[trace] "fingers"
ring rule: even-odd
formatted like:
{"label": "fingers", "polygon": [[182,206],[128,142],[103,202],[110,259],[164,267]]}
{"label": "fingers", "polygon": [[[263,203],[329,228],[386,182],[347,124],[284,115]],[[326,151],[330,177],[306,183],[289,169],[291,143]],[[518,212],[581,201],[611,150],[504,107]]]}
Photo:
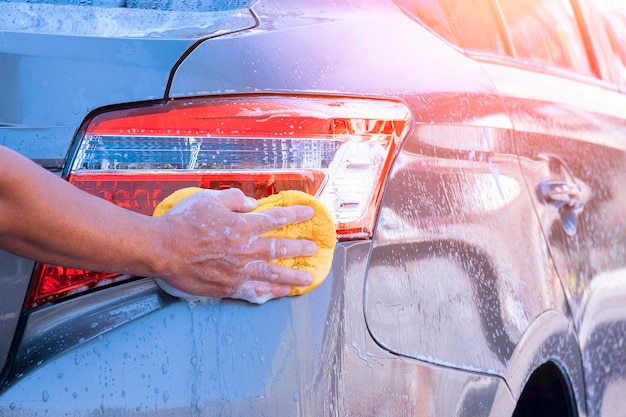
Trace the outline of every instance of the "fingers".
{"label": "fingers", "polygon": [[311,284],[312,280],[312,275],[308,272],[287,268],[261,261],[256,261],[248,263],[244,269],[244,270],[250,281],[255,281],[264,282],[278,286],[306,286]]}
{"label": "fingers", "polygon": [[239,189],[235,188],[225,189],[226,190],[214,191],[212,190],[216,199],[232,211],[241,212],[247,212],[256,208],[258,203],[256,199],[247,196]]}
{"label": "fingers", "polygon": [[249,277],[248,281],[243,282],[231,296],[233,298],[245,300],[252,303],[261,304],[271,299],[281,297],[288,296],[291,292],[291,286],[305,286],[310,285],[312,281],[312,277],[310,273],[282,267],[260,261],[256,261],[247,265],[245,269]]}
{"label": "fingers", "polygon": [[256,259],[268,261],[285,258],[290,258],[302,256],[312,256],[316,254],[318,250],[318,245],[314,241],[303,239],[273,238],[258,238],[251,242],[248,253]]}
{"label": "fingers", "polygon": [[[169,281],[176,281],[178,277],[185,277],[188,282],[182,290],[207,296],[239,298],[255,303],[262,303],[270,299],[289,295],[293,286],[307,286],[313,281],[310,273],[287,268],[265,262],[277,259],[315,255],[318,250],[316,242],[303,239],[271,238],[259,237],[264,233],[291,224],[310,220],[315,214],[313,207],[302,205],[276,208],[257,213],[247,213],[257,207],[257,200],[246,197],[239,188],[220,191],[204,190],[175,206],[164,219],[170,221],[170,228],[177,227],[181,235],[189,239],[179,239],[174,247],[176,256],[183,260],[192,258],[193,262],[181,262],[174,273],[168,273]],[[185,207],[179,211],[175,210],[178,205]]]}
{"label": "fingers", "polygon": [[233,294],[231,298],[244,300],[256,304],[262,304],[271,299],[283,296],[281,295],[274,295],[269,284],[260,282],[250,282],[250,281],[241,285],[235,294]]}
{"label": "fingers", "polygon": [[290,286],[279,286],[263,282],[253,281],[248,281],[240,287],[238,291],[232,296],[232,298],[244,300],[256,304],[262,304],[271,299],[282,297],[289,295],[291,291]]}
{"label": "fingers", "polygon": [[253,234],[261,234],[291,224],[300,223],[309,220],[316,214],[312,207],[305,205],[293,205],[293,206],[273,208],[259,213],[248,213],[245,218],[246,224],[247,222]]}
{"label": "fingers", "polygon": [[[285,207],[278,207],[258,213],[246,213],[257,208],[258,202],[255,198],[247,197],[240,189],[234,188],[222,190],[213,190],[205,189],[195,195],[196,198],[208,198],[213,199],[230,210],[236,212],[248,214],[243,219],[242,223],[246,224],[250,233],[258,235],[284,226],[290,224],[303,222],[310,219],[316,214],[312,207],[305,205],[296,205]],[[195,203],[193,196],[187,200],[181,202],[174,207],[179,206],[186,209],[186,207]]]}

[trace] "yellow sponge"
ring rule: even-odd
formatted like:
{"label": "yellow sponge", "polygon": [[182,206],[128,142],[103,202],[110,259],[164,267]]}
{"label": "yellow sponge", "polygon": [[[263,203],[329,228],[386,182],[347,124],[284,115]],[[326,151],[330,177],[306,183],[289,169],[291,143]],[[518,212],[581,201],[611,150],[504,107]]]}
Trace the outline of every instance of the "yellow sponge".
{"label": "yellow sponge", "polygon": [[[310,291],[320,285],[326,278],[331,268],[337,238],[333,220],[327,208],[315,197],[303,192],[295,190],[289,190],[258,200],[258,207],[252,212],[259,212],[278,207],[296,205],[309,205],[314,209],[315,213],[314,217],[302,223],[288,225],[281,228],[264,233],[262,237],[301,239],[308,239],[316,242],[318,246],[318,252],[312,256],[303,256],[291,258],[284,258],[271,261],[271,263],[288,268],[305,271],[312,274],[313,280],[310,285],[304,287],[292,286],[290,295],[299,295]],[[153,212],[153,216],[162,216],[176,204],[203,189],[196,187],[188,187],[176,191],[159,203]]]}
{"label": "yellow sponge", "polygon": [[202,190],[202,188],[196,187],[186,187],[175,191],[162,200],[155,208],[153,212],[153,216],[157,217],[161,217],[171,209],[175,205],[181,201],[189,197],[197,192]]}
{"label": "yellow sponge", "polygon": [[318,246],[318,252],[314,255],[279,259],[271,262],[278,265],[289,268],[310,272],[313,277],[312,283],[304,287],[291,287],[291,295],[296,295],[308,292],[320,285],[325,279],[331,269],[335,245],[337,240],[334,222],[328,210],[318,199],[304,192],[289,189],[259,200],[256,212],[282,206],[299,205],[308,205],[314,208],[315,214],[313,218],[301,223],[288,225],[278,229],[263,234],[264,237],[270,237],[300,239],[308,239],[316,242]]}

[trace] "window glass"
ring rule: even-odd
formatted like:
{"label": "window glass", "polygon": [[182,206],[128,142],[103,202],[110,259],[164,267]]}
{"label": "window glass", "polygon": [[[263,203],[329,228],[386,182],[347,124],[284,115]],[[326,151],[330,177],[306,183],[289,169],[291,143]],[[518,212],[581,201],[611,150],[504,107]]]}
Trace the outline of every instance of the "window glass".
{"label": "window glass", "polygon": [[239,13],[241,9],[248,7],[253,0],[70,0],[0,0],[0,28],[5,31],[28,33],[114,37],[170,37],[193,38],[204,37],[224,28],[228,24],[234,29],[249,26],[249,13]]}
{"label": "window glass", "polygon": [[614,63],[620,77],[619,81],[621,85],[626,85],[626,5],[623,0],[598,0],[596,4],[602,16],[604,26],[609,37],[614,54]]}
{"label": "window glass", "polygon": [[443,8],[449,17],[452,28],[461,47],[470,50],[490,52],[501,54],[506,54],[506,50],[498,15],[491,0],[440,0]]}
{"label": "window glass", "polygon": [[452,30],[438,0],[395,0],[395,3],[408,14],[415,17],[440,36],[451,43],[456,44],[456,40],[452,32]]}
{"label": "window glass", "polygon": [[591,73],[591,70],[584,42],[570,0],[499,0],[503,15],[512,41],[516,56],[522,58],[545,64],[553,65],[586,73]]}
{"label": "window glass", "polygon": [[408,13],[416,17],[442,37],[462,48],[471,50],[502,54],[507,53],[497,11],[493,6],[492,0],[396,0],[396,3]]}

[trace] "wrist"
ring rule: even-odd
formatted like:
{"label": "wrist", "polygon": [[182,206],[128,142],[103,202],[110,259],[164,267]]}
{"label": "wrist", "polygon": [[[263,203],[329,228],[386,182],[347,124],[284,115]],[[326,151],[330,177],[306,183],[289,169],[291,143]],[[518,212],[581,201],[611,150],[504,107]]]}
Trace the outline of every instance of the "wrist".
{"label": "wrist", "polygon": [[147,223],[146,231],[144,235],[146,240],[145,247],[146,250],[141,252],[141,263],[146,270],[142,275],[153,277],[157,277],[169,280],[173,275],[172,261],[174,250],[173,242],[175,239],[170,223],[167,218],[159,217],[149,217]]}

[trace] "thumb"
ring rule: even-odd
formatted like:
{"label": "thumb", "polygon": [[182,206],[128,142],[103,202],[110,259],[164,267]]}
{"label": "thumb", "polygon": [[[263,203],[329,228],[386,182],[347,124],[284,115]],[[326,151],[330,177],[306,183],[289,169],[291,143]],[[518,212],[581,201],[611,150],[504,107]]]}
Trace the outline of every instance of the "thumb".
{"label": "thumb", "polygon": [[216,197],[218,201],[228,208],[233,211],[240,212],[248,212],[256,208],[258,204],[257,200],[253,198],[246,196],[240,189],[234,188],[222,190],[217,193]]}

